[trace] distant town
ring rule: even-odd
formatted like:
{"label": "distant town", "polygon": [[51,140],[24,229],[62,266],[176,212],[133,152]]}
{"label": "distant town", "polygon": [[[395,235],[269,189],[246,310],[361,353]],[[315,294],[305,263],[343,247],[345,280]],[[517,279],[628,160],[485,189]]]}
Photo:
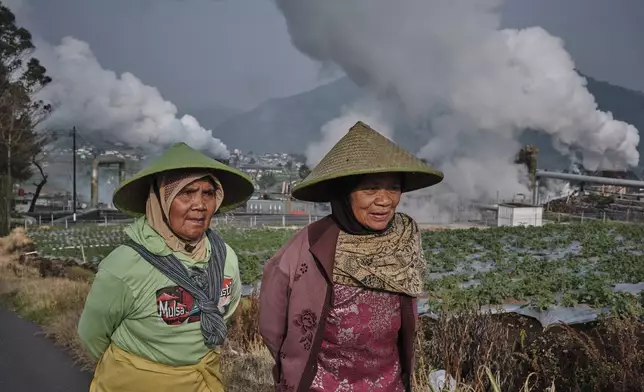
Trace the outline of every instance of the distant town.
{"label": "distant town", "polygon": [[[71,219],[77,219],[91,221],[124,220],[129,218],[114,209],[111,203],[112,194],[120,182],[137,172],[145,165],[148,158],[141,150],[127,148],[121,145],[114,145],[99,150],[87,144],[80,144],[76,150],[76,204],[72,195],[74,186],[74,155],[72,149],[66,148],[53,149],[46,153],[40,164],[41,171],[37,169],[31,179],[14,185],[14,220],[29,220],[35,223],[63,224]],[[515,163],[527,165],[530,187],[533,193],[530,204],[523,207],[531,215],[542,216],[531,211],[536,208],[549,214],[556,213],[556,220],[564,214],[597,219],[634,220],[644,219],[644,183],[635,172],[588,172],[579,170],[557,173],[537,170],[538,149],[528,145],[518,153]],[[302,218],[324,216],[330,212],[330,206],[324,203],[308,203],[292,199],[289,194],[294,186],[311,172],[304,155],[295,153],[269,153],[232,149],[228,159],[222,162],[248,174],[255,184],[255,192],[249,201],[231,212],[235,214],[260,215],[302,215]],[[531,195],[522,195],[521,199],[503,197],[488,203],[473,204],[477,217],[459,216],[451,218],[460,221],[499,221],[502,217],[500,205],[505,203],[512,208],[512,216],[519,217],[519,207],[513,203],[520,200],[524,205]],[[537,189],[546,186],[549,180],[568,182],[567,192],[541,198]],[[467,209],[473,206],[462,206]]]}
{"label": "distant town", "polygon": [[[248,174],[255,184],[255,193],[249,202],[238,211],[259,214],[317,214],[323,214],[328,211],[328,207],[290,200],[290,191],[294,185],[308,175],[310,170],[305,163],[306,158],[302,154],[288,153],[266,153],[233,149],[228,160],[223,162]],[[112,193],[122,179],[126,178],[140,170],[148,158],[142,151],[121,146],[110,149],[104,149],[99,152],[89,144],[82,144],[76,150],[76,213],[100,209],[112,209],[111,200]],[[68,148],[61,148],[45,154],[42,165],[43,173],[36,172],[30,180],[15,185],[14,193],[15,213],[19,215],[25,214],[31,216],[65,216],[74,212],[73,191],[73,150]]]}

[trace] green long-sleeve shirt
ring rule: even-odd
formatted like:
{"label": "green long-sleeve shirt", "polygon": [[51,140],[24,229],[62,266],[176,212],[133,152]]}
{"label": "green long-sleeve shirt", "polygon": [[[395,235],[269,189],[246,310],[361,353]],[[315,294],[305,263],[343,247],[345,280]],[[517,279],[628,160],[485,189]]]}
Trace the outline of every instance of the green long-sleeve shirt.
{"label": "green long-sleeve shirt", "polygon": [[[127,351],[158,363],[177,366],[197,363],[209,350],[204,343],[200,327],[200,310],[195,306],[193,297],[157,270],[130,247],[120,246],[111,253],[100,263],[78,325],[78,333],[84,346],[94,359],[98,359],[111,343]],[[241,283],[237,255],[227,244],[227,252],[222,289],[219,305],[225,320],[229,319],[239,304],[241,296]],[[126,229],[126,234],[135,241],[143,245],[154,254],[169,255],[171,251],[160,236],[146,222],[145,218],[140,218]],[[188,267],[193,266],[204,267],[210,255],[210,245],[208,242],[206,259],[201,262],[196,262],[179,253],[173,253]]]}

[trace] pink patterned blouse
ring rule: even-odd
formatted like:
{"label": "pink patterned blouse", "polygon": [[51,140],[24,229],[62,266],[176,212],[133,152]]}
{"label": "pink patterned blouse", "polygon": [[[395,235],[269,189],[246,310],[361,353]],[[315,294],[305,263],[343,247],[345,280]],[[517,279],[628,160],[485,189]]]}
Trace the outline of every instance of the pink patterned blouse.
{"label": "pink patterned blouse", "polygon": [[324,333],[324,337],[318,357],[318,371],[310,389],[311,392],[326,391],[404,392],[398,346],[398,336],[401,325],[400,299],[398,294],[378,292],[367,289],[334,284],[334,306],[329,313]]}

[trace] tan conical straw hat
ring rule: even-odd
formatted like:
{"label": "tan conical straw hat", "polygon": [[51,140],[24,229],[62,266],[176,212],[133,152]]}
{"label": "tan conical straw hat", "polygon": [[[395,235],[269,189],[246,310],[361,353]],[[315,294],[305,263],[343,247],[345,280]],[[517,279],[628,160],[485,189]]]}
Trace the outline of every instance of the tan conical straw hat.
{"label": "tan conical straw hat", "polygon": [[292,195],[296,199],[313,202],[329,202],[333,195],[333,180],[354,175],[381,173],[399,173],[404,176],[402,192],[408,192],[435,185],[443,180],[443,173],[430,167],[421,160],[388,139],[359,120],[349,131],[327,154],[305,179],[293,188]]}

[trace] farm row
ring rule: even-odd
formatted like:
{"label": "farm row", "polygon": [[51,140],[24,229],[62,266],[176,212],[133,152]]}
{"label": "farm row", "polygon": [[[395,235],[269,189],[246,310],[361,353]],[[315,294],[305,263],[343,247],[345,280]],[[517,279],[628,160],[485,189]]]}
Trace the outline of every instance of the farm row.
{"label": "farm row", "polygon": [[[89,263],[97,264],[126,239],[123,226],[106,226],[84,225],[65,229],[61,228],[38,229],[30,231],[29,235],[37,245],[37,249],[40,255],[45,256],[75,259]],[[239,259],[240,265],[240,271],[243,283],[250,284],[257,282],[261,277],[263,262],[278,250],[281,244],[285,243],[294,232],[290,230],[280,230],[237,228],[232,227],[217,230],[219,233],[235,251]]]}
{"label": "farm row", "polygon": [[581,225],[548,225],[541,227],[517,228],[497,228],[485,230],[465,230],[428,233],[424,234],[424,248],[429,267],[427,286],[430,302],[429,308],[435,309],[440,301],[451,309],[490,304],[520,305],[529,304],[538,309],[557,307],[583,307],[602,308],[609,307],[631,312],[640,312],[643,300],[644,276],[644,226],[595,222]]}
{"label": "farm row", "polygon": [[[594,308],[610,307],[630,312],[639,312],[642,307],[644,280],[644,226],[594,222],[581,225],[549,225],[541,227],[427,231],[423,233],[423,245],[429,269],[426,284],[429,309],[438,309],[442,304],[452,309],[460,309],[483,305],[518,305],[529,304],[538,309],[550,308],[554,305],[565,307],[586,306]],[[123,241],[124,235],[121,227],[86,226],[67,229],[36,230],[30,233],[42,255],[72,257],[96,264]],[[286,230],[224,228],[219,232],[239,255],[243,283],[252,284],[260,279],[262,265],[294,232]]]}

